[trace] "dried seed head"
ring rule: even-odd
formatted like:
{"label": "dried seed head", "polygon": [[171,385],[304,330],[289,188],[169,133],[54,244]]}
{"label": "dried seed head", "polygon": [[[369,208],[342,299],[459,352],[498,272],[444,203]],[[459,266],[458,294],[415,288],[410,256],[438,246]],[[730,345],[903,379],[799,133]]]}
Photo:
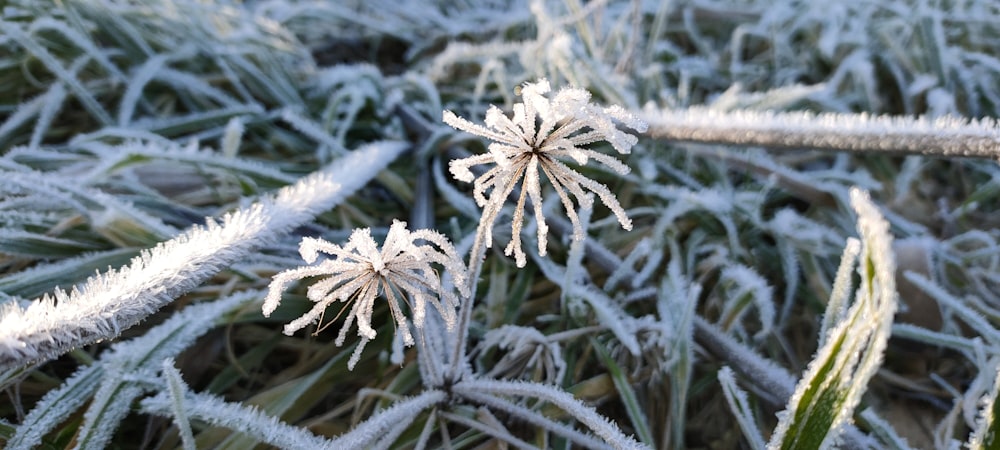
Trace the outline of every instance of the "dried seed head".
{"label": "dried seed head", "polygon": [[[590,103],[590,94],[583,89],[563,88],[551,100],[546,96],[550,91],[548,80],[542,79],[534,83],[527,83],[519,90],[524,102],[514,104],[512,117],[506,117],[497,106],[491,106],[486,115],[484,127],[459,117],[450,111],[443,111],[443,122],[457,129],[481,136],[493,141],[488,147],[489,153],[451,161],[448,168],[457,180],[474,183],[473,195],[479,205],[484,208],[482,220],[489,231],[508,197],[522,178],[521,192],[514,211],[511,242],[504,251],[508,255],[514,254],[518,266],[523,267],[527,263],[521,247],[520,233],[523,224],[526,199],[530,197],[538,227],[538,247],[540,255],[545,256],[547,228],[542,211],[542,196],[539,170],[543,172],[555,189],[574,227],[574,239],[581,240],[585,234],[569,193],[582,208],[588,202],[586,191],[594,192],[612,211],[626,230],[631,230],[631,223],[624,210],[608,187],[584,176],[564,164],[561,159],[569,158],[581,166],[593,159],[620,174],[628,174],[629,168],[617,159],[584,147],[600,140],[608,142],[618,153],[627,154],[638,140],[635,136],[617,128],[616,121],[639,132],[646,131],[646,123],[617,105],[604,108]],[[469,169],[473,166],[492,163],[496,165],[477,178]]]}

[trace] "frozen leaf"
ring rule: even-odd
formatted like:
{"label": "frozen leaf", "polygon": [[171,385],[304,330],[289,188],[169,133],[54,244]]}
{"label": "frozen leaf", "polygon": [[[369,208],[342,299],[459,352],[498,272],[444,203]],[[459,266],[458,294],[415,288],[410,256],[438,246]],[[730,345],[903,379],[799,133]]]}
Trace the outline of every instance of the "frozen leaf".
{"label": "frozen leaf", "polygon": [[[855,294],[854,303],[830,331],[789,400],[787,409],[779,415],[780,419],[768,447],[772,449],[813,449],[828,448],[839,441],[871,378],[880,366],[890,333],[897,302],[895,283],[895,264],[888,224],[863,190],[851,189],[851,202],[858,215],[857,224],[861,244],[859,265],[860,285]],[[836,316],[840,307],[833,306],[830,313]],[[853,254],[850,243],[845,255]]]}

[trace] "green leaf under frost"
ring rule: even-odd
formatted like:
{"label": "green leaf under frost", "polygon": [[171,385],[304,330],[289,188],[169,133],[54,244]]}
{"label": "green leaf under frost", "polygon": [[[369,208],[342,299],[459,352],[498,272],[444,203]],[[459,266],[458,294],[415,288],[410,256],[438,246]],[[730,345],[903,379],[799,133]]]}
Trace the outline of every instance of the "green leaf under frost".
{"label": "green leaf under frost", "polygon": [[[814,449],[827,448],[835,444],[866,389],[868,382],[881,364],[897,304],[895,280],[895,263],[891,248],[892,239],[888,231],[889,226],[864,191],[856,188],[851,190],[851,202],[858,215],[857,225],[861,244],[859,271],[860,285],[855,294],[854,302],[843,317],[830,331],[789,401],[769,444],[768,449]],[[838,314],[841,307],[837,302],[831,302],[828,314]],[[849,255],[856,244],[849,242],[846,251]],[[852,264],[842,264],[842,270],[848,270]]]}
{"label": "green leaf under frost", "polygon": [[591,343],[598,354],[602,362],[608,370],[616,389],[619,394],[639,440],[645,444],[653,446],[654,442],[650,426],[642,407],[628,377],[610,355],[607,349],[595,339],[590,339]]}
{"label": "green leaf under frost", "polygon": [[1000,368],[998,368],[996,377],[990,391],[984,400],[983,407],[977,420],[976,428],[970,436],[968,447],[971,450],[996,450],[1000,449],[1000,421],[995,420],[1000,414],[1000,402],[997,402],[998,392],[1000,389]]}

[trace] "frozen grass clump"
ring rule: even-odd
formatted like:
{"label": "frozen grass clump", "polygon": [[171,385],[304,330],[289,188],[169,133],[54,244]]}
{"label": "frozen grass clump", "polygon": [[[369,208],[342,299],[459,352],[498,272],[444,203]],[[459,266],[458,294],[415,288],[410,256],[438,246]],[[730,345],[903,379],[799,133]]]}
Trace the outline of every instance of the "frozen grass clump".
{"label": "frozen grass clump", "polygon": [[16,0],[0,9],[0,210],[0,447],[63,447],[246,448],[261,444],[287,448],[832,448],[980,448],[996,440],[1000,313],[1000,90],[999,8],[986,0],[947,4],[893,0],[824,5],[793,1],[592,2],[541,0],[506,2],[118,1],[52,3]]}

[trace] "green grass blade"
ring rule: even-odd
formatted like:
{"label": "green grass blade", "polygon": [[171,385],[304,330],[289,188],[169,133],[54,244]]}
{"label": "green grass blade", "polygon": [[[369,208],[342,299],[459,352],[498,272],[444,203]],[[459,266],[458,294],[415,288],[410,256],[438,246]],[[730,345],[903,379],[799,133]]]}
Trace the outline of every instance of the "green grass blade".
{"label": "green grass blade", "polygon": [[859,273],[861,280],[854,302],[843,319],[833,328],[797,386],[768,445],[768,449],[815,449],[828,448],[836,443],[865,390],[870,379],[881,364],[897,303],[895,283],[895,263],[891,248],[892,239],[888,231],[889,226],[865,192],[859,189],[851,189],[851,202],[858,215],[858,230],[861,237],[861,245]]}
{"label": "green grass blade", "polygon": [[997,402],[998,392],[1000,389],[1000,369],[999,367],[992,387],[985,399],[982,409],[976,423],[976,427],[970,437],[968,444],[969,450],[1000,450],[1000,421],[995,420],[1000,413],[1000,402]]}
{"label": "green grass blade", "polygon": [[607,349],[595,339],[591,338],[590,340],[601,361],[608,370],[616,389],[621,396],[621,400],[631,421],[637,437],[643,443],[652,447],[654,442],[651,430],[646,415],[626,374],[610,355]]}
{"label": "green grass blade", "polygon": [[733,371],[730,367],[725,366],[718,372],[718,379],[723,389],[723,393],[751,449],[756,450],[764,450],[766,447],[763,437],[754,417],[746,392],[737,385]]}

